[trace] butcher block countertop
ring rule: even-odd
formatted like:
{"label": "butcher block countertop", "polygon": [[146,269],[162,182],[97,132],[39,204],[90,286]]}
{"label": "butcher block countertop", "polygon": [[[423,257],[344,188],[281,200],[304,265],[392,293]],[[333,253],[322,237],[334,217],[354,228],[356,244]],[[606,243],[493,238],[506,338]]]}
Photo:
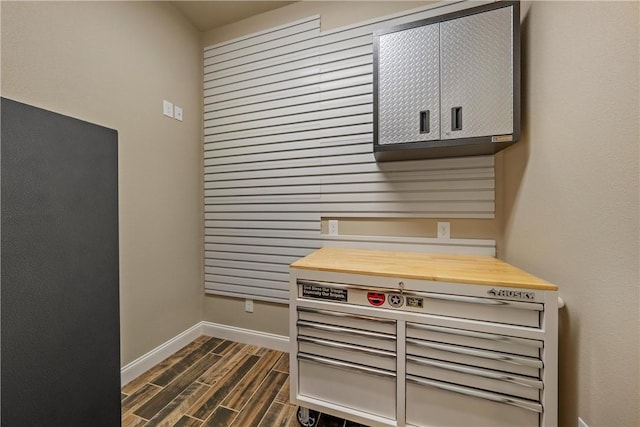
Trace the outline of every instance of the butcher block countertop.
{"label": "butcher block countertop", "polygon": [[557,286],[540,279],[496,258],[487,256],[459,255],[349,249],[337,248],[323,248],[291,264],[291,268],[300,269],[413,279],[522,288],[557,291]]}

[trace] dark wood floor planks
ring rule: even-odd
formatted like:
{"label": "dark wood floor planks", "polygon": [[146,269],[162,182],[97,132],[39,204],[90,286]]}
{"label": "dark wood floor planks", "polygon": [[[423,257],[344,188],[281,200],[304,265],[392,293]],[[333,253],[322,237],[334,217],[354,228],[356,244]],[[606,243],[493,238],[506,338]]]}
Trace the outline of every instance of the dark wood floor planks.
{"label": "dark wood floor planks", "polygon": [[[287,353],[221,339],[202,336],[138,377],[122,388],[122,427],[297,427],[296,407],[289,403],[289,359]],[[332,417],[321,415],[318,427],[365,427]]]}

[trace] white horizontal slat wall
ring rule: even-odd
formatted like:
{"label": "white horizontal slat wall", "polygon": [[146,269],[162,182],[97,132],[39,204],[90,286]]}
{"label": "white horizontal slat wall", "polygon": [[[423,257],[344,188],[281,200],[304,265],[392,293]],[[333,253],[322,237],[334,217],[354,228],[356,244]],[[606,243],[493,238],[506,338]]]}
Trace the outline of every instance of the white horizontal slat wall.
{"label": "white horizontal slat wall", "polygon": [[[431,8],[390,17],[320,34],[319,17],[313,17],[205,49],[204,110],[205,196],[205,289],[209,293],[285,303],[288,299],[288,264],[322,246],[373,247],[384,249],[494,255],[494,240],[464,239],[439,239],[371,236],[328,236],[320,233],[321,217],[494,218],[494,157],[480,157],[376,163],[372,153],[373,110],[372,75],[372,33],[375,29],[426,18],[445,11]],[[447,12],[463,6],[450,2],[445,8]]]}
{"label": "white horizontal slat wall", "polygon": [[[306,168],[319,164],[310,153],[317,148],[316,136],[308,130],[321,121],[328,120],[326,127],[340,119],[340,115],[358,113],[350,106],[338,112],[319,109],[319,57],[317,47],[320,31],[319,17],[317,16],[205,49],[204,99],[205,201],[205,289],[210,293],[279,302],[288,302],[288,264],[320,246],[318,238],[320,225],[315,209],[294,209],[299,201],[316,202],[320,201],[320,185],[316,177],[304,175]],[[334,103],[331,108],[340,108],[342,104]]]}

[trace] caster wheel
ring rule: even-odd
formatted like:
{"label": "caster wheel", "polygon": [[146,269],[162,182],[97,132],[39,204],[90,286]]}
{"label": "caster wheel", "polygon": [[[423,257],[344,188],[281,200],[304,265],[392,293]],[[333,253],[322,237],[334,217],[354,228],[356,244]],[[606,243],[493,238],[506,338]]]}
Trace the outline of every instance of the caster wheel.
{"label": "caster wheel", "polygon": [[319,420],[320,412],[301,407],[298,407],[297,414],[297,420],[302,427],[313,427],[317,426]]}

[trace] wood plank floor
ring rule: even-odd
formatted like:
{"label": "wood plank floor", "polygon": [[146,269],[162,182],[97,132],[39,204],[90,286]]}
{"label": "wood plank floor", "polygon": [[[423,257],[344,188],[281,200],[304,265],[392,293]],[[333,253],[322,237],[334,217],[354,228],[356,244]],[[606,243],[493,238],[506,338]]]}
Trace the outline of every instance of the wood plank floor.
{"label": "wood plank floor", "polygon": [[[296,417],[297,408],[289,403],[289,366],[287,353],[210,337],[201,336],[179,351],[161,362],[122,388],[122,427],[160,426],[191,427],[252,427],[299,426]],[[322,414],[317,427],[366,427],[359,424]]]}

